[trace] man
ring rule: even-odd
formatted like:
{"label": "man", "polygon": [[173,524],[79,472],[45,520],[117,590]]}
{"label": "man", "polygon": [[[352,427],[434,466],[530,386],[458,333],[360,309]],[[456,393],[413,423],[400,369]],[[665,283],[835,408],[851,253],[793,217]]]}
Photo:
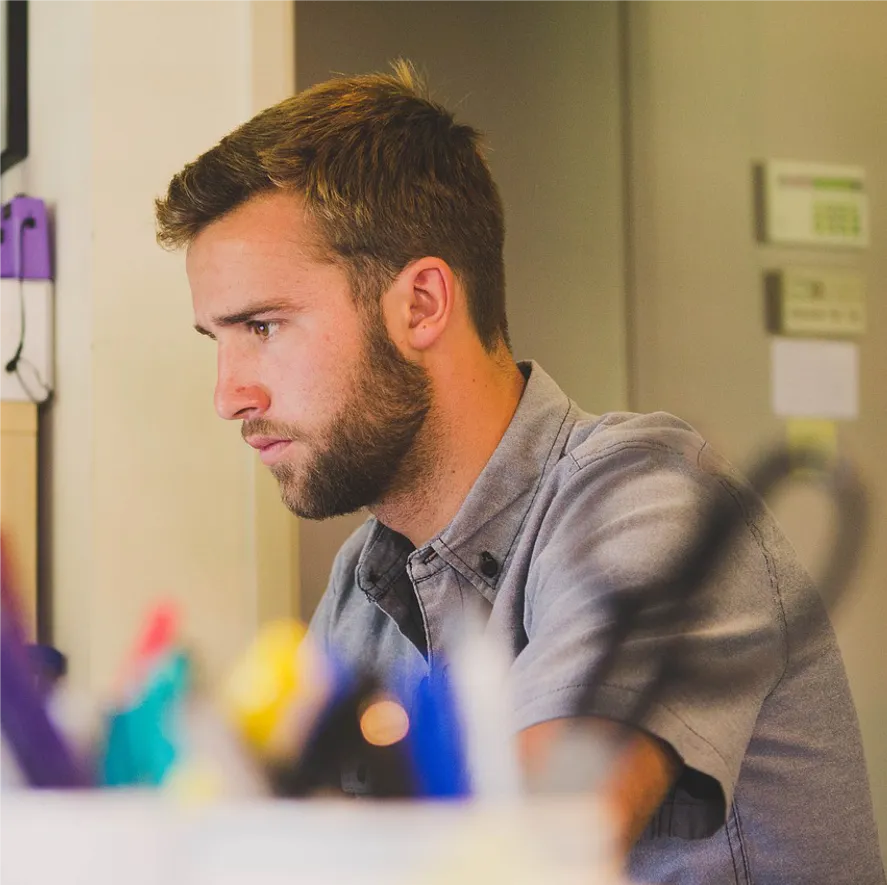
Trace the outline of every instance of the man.
{"label": "man", "polygon": [[[504,302],[502,205],[473,131],[423,95],[407,65],[399,64],[394,74],[332,80],[260,113],[175,176],[157,208],[160,243],[186,248],[197,330],[217,342],[216,411],[241,423],[243,436],[279,480],[283,501],[299,517],[321,519],[367,507],[374,516],[342,546],[311,630],[359,664],[384,665],[400,674],[406,696],[441,663],[449,622],[468,605],[484,607],[491,629],[511,644],[515,718],[523,762],[529,772],[542,767],[568,722],[607,734],[626,717],[667,637],[647,628],[628,635],[615,670],[591,700],[586,689],[603,655],[603,637],[616,599],[653,581],[685,551],[703,508],[721,500],[731,507],[742,482],[690,427],[670,416],[615,414],[595,418],[578,409],[536,363],[515,363],[510,350]],[[686,631],[690,662],[635,728],[605,790],[634,875],[648,882],[883,883],[858,727],[834,636],[804,571],[768,513],[747,514],[744,532],[694,603]],[[368,789],[356,775],[345,788]]]}

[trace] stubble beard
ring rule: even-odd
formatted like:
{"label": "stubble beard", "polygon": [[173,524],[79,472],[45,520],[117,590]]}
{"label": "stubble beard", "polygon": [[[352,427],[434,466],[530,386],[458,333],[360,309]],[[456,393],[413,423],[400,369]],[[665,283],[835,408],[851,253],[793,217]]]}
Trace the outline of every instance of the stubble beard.
{"label": "stubble beard", "polygon": [[301,470],[283,460],[270,469],[279,483],[283,503],[296,515],[306,519],[321,520],[377,506],[387,498],[409,492],[433,457],[433,443],[427,421],[432,405],[432,386],[427,370],[403,357],[390,338],[378,315],[369,319],[363,357],[356,367],[350,393],[333,419],[321,442],[311,451]]}

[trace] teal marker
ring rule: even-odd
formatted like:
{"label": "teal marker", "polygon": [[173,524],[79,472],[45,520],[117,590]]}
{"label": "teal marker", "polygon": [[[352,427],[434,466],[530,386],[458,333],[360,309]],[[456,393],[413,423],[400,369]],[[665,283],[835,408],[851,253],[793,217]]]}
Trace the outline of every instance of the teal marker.
{"label": "teal marker", "polygon": [[163,782],[180,754],[181,717],[190,682],[190,663],[185,653],[178,651],[163,656],[147,678],[144,689],[129,707],[113,712],[110,718],[100,773],[103,785],[111,787],[136,786],[158,786]]}

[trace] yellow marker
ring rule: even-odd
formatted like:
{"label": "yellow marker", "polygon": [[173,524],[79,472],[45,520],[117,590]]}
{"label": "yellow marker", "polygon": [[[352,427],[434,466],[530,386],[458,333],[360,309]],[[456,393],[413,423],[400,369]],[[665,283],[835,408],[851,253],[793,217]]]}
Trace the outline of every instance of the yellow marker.
{"label": "yellow marker", "polygon": [[222,693],[222,704],[225,711],[236,725],[246,741],[261,752],[268,750],[278,725],[300,684],[299,666],[297,653],[306,633],[305,627],[298,622],[274,622],[262,629],[252,646],[236,665]]}
{"label": "yellow marker", "polygon": [[308,636],[306,626],[294,621],[278,621],[270,624],[262,629],[251,647],[236,665],[223,689],[220,700],[224,712],[246,742],[264,757],[290,756],[300,748],[328,694],[330,679],[324,660]]}
{"label": "yellow marker", "polygon": [[786,430],[788,447],[790,452],[807,451],[811,449],[821,452],[824,456],[830,459],[835,458],[838,452],[837,431],[835,422],[824,419],[810,418],[796,418],[787,420]]}

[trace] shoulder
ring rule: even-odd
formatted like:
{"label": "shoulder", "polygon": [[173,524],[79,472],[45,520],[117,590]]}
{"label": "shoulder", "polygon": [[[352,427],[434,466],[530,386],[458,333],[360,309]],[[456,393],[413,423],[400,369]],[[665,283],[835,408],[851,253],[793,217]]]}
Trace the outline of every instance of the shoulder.
{"label": "shoulder", "polygon": [[734,491],[747,487],[747,481],[728,459],[714,449],[695,427],[667,412],[638,413],[613,412],[598,416],[587,415],[578,411],[552,480],[555,495],[570,489],[573,493],[584,487],[594,488],[595,496],[623,483],[663,482],[668,488],[674,482],[680,482],[687,491],[694,490],[696,494],[734,497]]}
{"label": "shoulder", "polygon": [[[625,412],[611,412],[598,417],[580,415],[574,424],[564,453],[580,468],[610,459],[623,453],[636,458],[646,456],[650,458],[675,456],[699,467],[711,466],[712,453],[706,451],[707,443],[697,430],[686,422],[666,412],[656,412],[644,414]],[[727,461],[718,458],[718,468],[728,469]],[[701,457],[705,450],[706,458]]]}
{"label": "shoulder", "polygon": [[596,416],[585,414],[574,407],[573,420],[556,463],[543,480],[542,494],[537,497],[537,506],[545,510],[559,501],[593,500],[597,508],[609,499],[623,506],[631,500],[642,505],[649,496],[672,495],[678,492],[681,498],[720,495],[744,484],[742,477],[725,458],[716,453],[701,434],[687,422],[665,412],[644,414],[617,412]]}
{"label": "shoulder", "polygon": [[710,514],[726,508],[738,517],[736,540],[752,557],[761,558],[759,538],[745,505],[748,484],[726,459],[716,453],[692,426],[671,414],[662,412],[646,414],[610,413],[597,418],[578,414],[559,462],[547,479],[545,493],[539,496],[533,550],[560,550],[559,562],[569,553],[594,557],[603,570],[623,570],[626,556],[650,579],[663,562],[678,556],[698,535]]}

